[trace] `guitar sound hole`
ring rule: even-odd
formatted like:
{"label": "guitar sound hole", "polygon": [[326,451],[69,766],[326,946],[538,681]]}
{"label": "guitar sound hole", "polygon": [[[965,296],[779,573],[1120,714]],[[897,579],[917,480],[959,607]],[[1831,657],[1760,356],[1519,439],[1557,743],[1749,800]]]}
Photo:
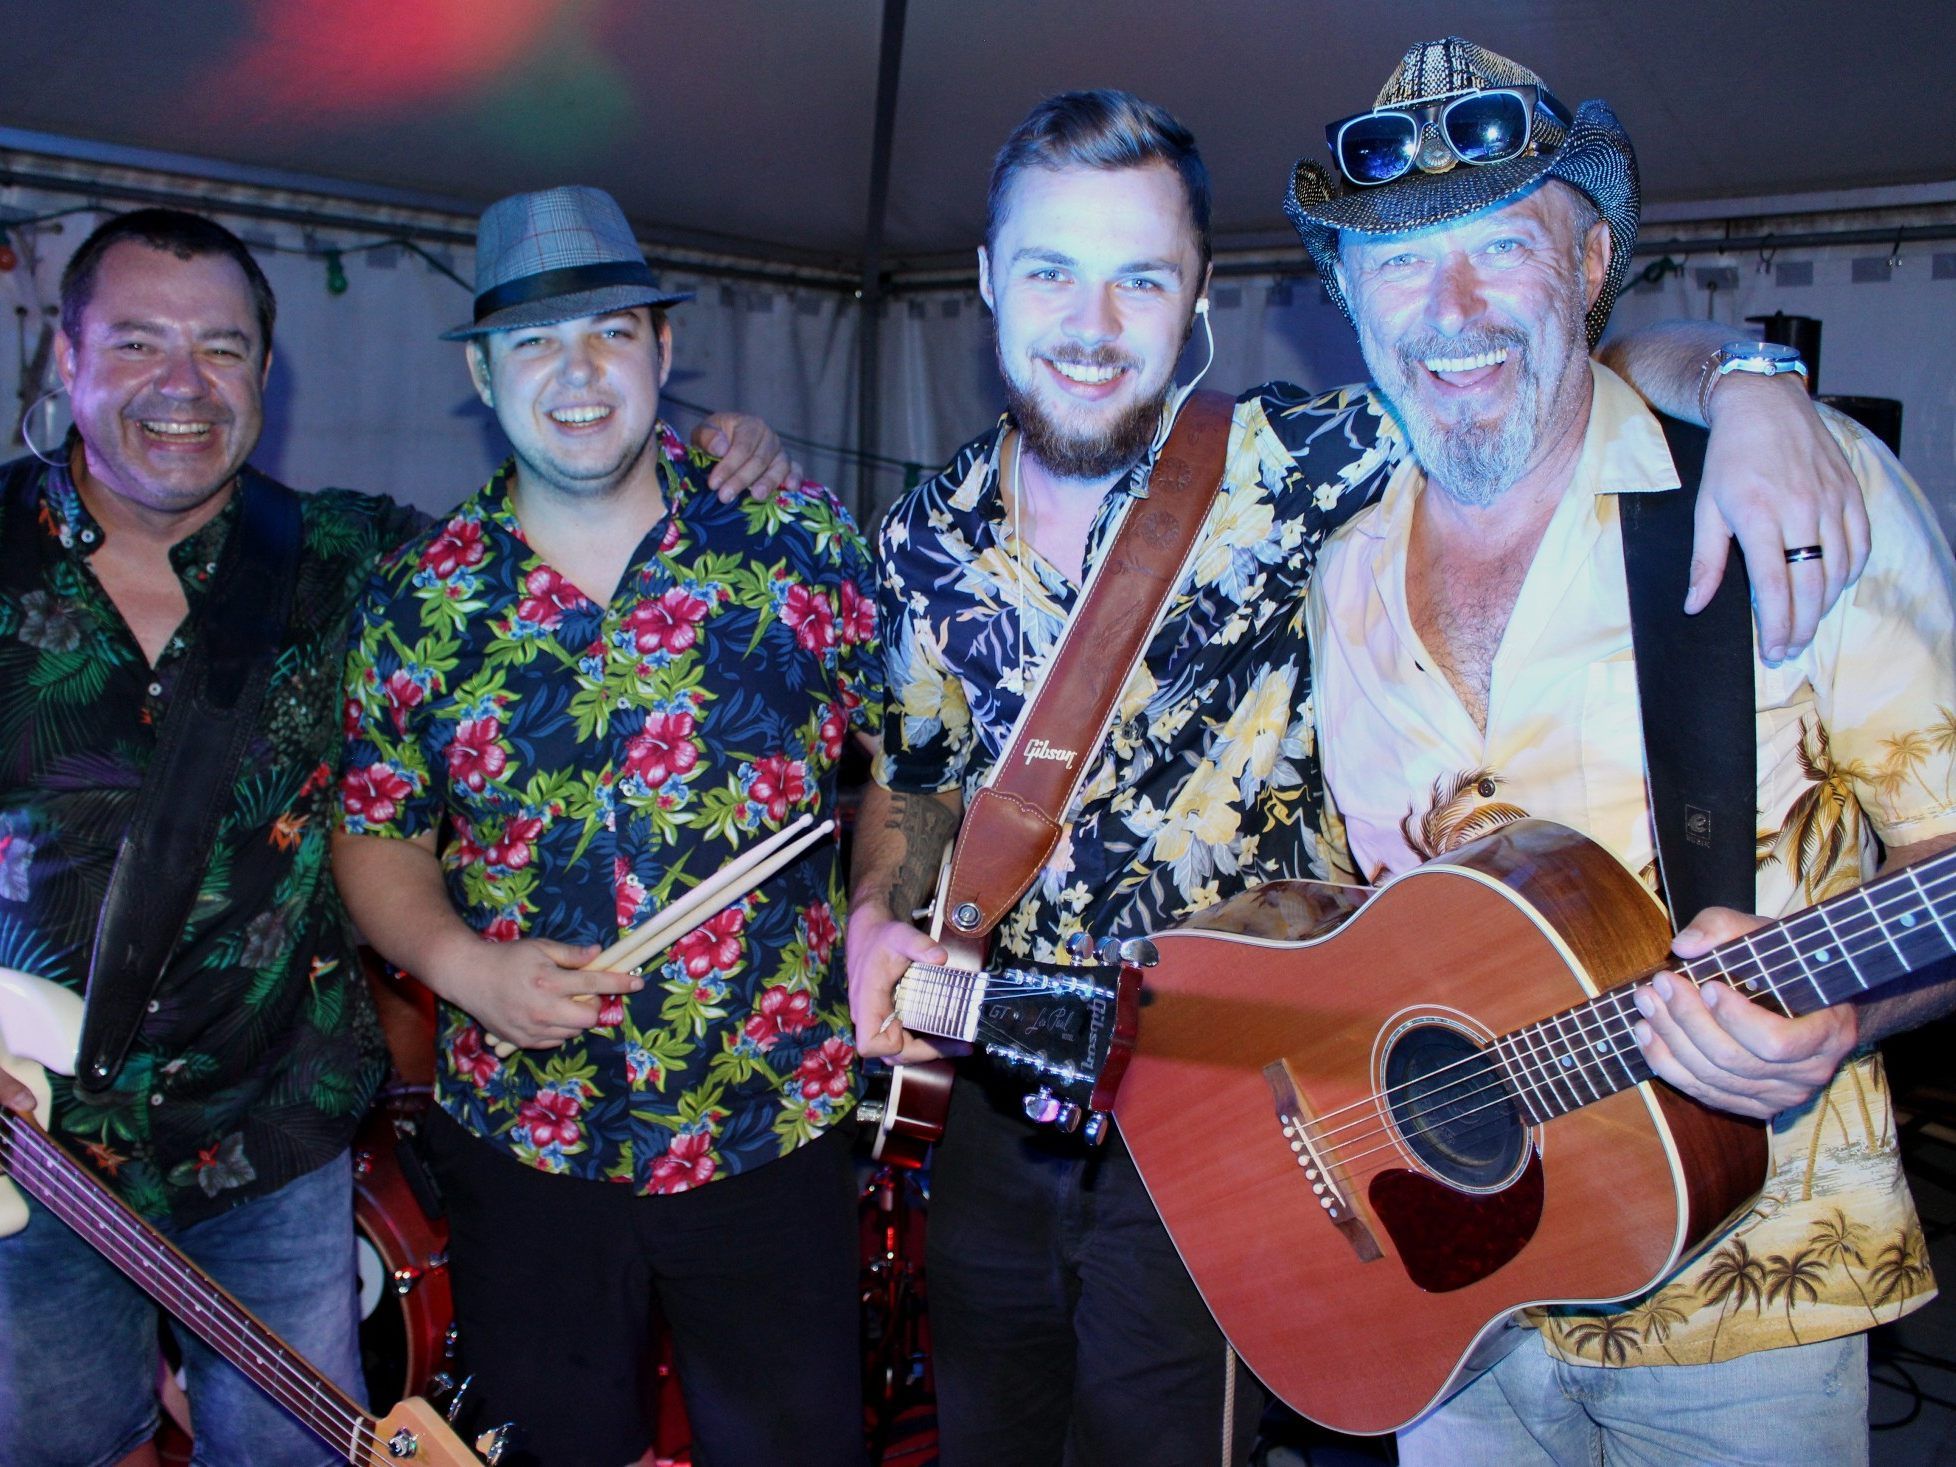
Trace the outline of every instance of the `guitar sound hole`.
{"label": "guitar sound hole", "polygon": [[1427,1020],[1410,1025],[1393,1038],[1384,1058],[1383,1076],[1389,1111],[1402,1142],[1436,1175],[1457,1188],[1484,1189],[1501,1186],[1516,1174],[1527,1152],[1529,1131],[1493,1060],[1482,1049],[1477,1037],[1441,1020]]}

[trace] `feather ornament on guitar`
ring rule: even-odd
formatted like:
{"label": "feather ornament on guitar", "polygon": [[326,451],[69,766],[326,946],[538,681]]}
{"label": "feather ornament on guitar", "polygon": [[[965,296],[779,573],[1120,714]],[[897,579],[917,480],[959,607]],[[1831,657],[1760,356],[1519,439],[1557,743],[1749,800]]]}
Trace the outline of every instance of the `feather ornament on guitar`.
{"label": "feather ornament on guitar", "polygon": [[1653,898],[1605,849],[1558,825],[1523,819],[1391,880],[1375,892],[1284,881],[1252,890],[1153,940],[1160,960],[1145,976],[1146,1033],[1123,1082],[1115,1115],[1151,1196],[1212,1313],[1252,1371],[1301,1414],[1344,1432],[1384,1433],[1412,1421],[1525,1336],[1512,1315],[1530,1304],[1620,1302],[1651,1290],[1755,1198],[1767,1174],[1765,1126],[1709,1108],[1654,1080],[1634,1037],[1636,991],[1663,966],[1698,984],[1719,979],[1794,1016],[1847,1000],[1956,952],[1956,851],[1933,857],[1760,929],[1687,963],[1669,958],[1670,928]]}

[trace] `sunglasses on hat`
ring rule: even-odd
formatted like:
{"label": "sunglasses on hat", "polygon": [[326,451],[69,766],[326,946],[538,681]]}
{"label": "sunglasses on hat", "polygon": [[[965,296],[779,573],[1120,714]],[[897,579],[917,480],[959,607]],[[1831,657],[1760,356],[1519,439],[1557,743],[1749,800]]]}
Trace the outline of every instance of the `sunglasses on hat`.
{"label": "sunglasses on hat", "polygon": [[1480,166],[1503,162],[1531,150],[1537,112],[1558,129],[1557,140],[1572,124],[1571,113],[1544,88],[1526,83],[1375,109],[1329,124],[1325,134],[1341,173],[1355,185],[1374,186],[1395,181],[1417,165],[1429,172],[1445,172],[1457,161]]}

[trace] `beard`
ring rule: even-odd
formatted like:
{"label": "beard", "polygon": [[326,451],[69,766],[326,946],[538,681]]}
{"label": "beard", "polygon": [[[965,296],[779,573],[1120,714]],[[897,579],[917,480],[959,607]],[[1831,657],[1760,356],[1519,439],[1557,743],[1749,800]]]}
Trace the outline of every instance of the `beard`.
{"label": "beard", "polygon": [[[1009,413],[1024,435],[1025,449],[1058,478],[1092,480],[1110,477],[1139,463],[1152,444],[1172,380],[1172,370],[1157,390],[1123,409],[1113,420],[1086,432],[1063,424],[1041,404],[1036,395],[1016,381],[1000,349],[995,329],[994,344]],[[1047,354],[1050,360],[1069,364],[1133,370],[1137,365],[1133,359],[1109,346],[1065,355]]]}
{"label": "beard", "polygon": [[[1550,416],[1562,403],[1580,371],[1586,371],[1583,318],[1585,306],[1581,276],[1573,275],[1532,334],[1512,326],[1490,327],[1450,337],[1431,333],[1404,338],[1390,346],[1368,339],[1361,341],[1367,363],[1406,431],[1429,482],[1463,505],[1484,508],[1524,476],[1548,441]],[[1468,357],[1505,348],[1509,354],[1504,369],[1514,374],[1514,391],[1507,408],[1493,418],[1445,421],[1429,409],[1416,389],[1427,359]],[[1570,346],[1570,357],[1559,363],[1543,359],[1559,344]]]}

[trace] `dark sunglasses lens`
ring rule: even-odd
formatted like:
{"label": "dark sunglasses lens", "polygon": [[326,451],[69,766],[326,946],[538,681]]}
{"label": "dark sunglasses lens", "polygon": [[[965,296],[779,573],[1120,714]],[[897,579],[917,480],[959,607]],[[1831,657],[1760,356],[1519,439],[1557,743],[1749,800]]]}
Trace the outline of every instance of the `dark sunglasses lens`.
{"label": "dark sunglasses lens", "polygon": [[1339,160],[1341,168],[1352,181],[1364,184],[1388,182],[1406,172],[1415,156],[1417,129],[1412,119],[1404,115],[1381,114],[1356,119],[1345,127],[1339,139]]}
{"label": "dark sunglasses lens", "polygon": [[1447,141],[1459,157],[1470,163],[1498,162],[1517,155],[1527,145],[1530,123],[1529,108],[1520,97],[1512,93],[1494,93],[1464,98],[1454,103],[1445,114],[1445,130]]}

